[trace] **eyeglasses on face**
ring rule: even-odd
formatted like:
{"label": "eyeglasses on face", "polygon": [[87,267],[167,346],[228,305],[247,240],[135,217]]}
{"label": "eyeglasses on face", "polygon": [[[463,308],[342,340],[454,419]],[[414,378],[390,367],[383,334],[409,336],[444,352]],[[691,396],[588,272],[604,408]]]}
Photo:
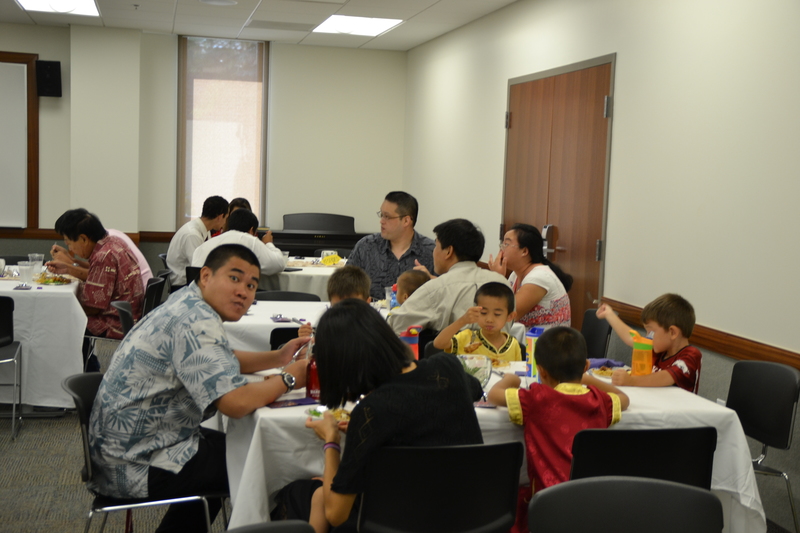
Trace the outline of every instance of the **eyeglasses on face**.
{"label": "eyeglasses on face", "polygon": [[402,215],[392,216],[386,213],[380,212],[382,211],[379,211],[376,213],[379,219],[385,220],[398,219],[408,215]]}
{"label": "eyeglasses on face", "polygon": [[502,251],[509,247],[515,247],[519,248],[519,245],[513,243],[500,241],[499,243],[499,247]]}

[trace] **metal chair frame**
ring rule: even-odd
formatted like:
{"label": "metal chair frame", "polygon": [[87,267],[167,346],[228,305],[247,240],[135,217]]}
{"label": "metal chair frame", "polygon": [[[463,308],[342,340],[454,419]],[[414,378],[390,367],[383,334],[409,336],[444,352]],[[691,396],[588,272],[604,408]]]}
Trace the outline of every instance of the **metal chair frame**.
{"label": "metal chair frame", "polygon": [[[12,440],[16,439],[23,422],[22,417],[22,380],[21,372],[22,368],[21,351],[21,345],[19,341],[14,341],[13,326],[14,300],[10,297],[0,297],[0,364],[14,364],[14,380],[12,384],[2,383],[0,386],[7,387],[13,387],[12,397],[11,434]],[[14,354],[9,356],[10,352]]]}
{"label": "metal chair frame", "polygon": [[[89,532],[94,514],[103,512],[103,518],[100,528],[100,532],[104,532],[108,513],[124,510],[128,512],[126,523],[126,533],[132,533],[132,510],[141,508],[195,502],[203,502],[207,532],[212,533],[208,498],[217,498],[223,500],[222,511],[224,520],[227,528],[228,519],[224,501],[230,495],[222,493],[214,493],[163,499],[140,498],[134,499],[121,499],[100,495],[89,489],[95,497],[89,510],[84,533]],[[93,479],[93,471],[89,449],[88,426],[93,403],[103,377],[101,373],[85,373],[66,377],[62,383],[62,387],[73,399],[79,419],[83,445],[84,465],[81,472],[82,480],[87,483]]]}

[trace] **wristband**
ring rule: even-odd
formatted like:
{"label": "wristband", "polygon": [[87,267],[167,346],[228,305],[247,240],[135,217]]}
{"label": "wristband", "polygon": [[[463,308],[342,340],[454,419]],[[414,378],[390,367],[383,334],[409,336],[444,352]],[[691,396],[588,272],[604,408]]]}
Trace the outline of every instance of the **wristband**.
{"label": "wristband", "polygon": [[340,453],[341,453],[341,449],[340,445],[334,442],[329,442],[323,445],[323,452],[327,451],[327,449],[334,449]]}

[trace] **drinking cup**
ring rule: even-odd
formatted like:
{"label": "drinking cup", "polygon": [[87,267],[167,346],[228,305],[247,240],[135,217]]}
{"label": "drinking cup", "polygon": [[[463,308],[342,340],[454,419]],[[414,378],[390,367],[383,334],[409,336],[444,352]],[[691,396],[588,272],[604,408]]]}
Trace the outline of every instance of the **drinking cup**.
{"label": "drinking cup", "polygon": [[0,259],[0,276],[4,276],[5,274],[5,259]]}
{"label": "drinking cup", "polygon": [[325,258],[325,257],[333,255],[337,255],[337,251],[335,250],[324,250],[322,251],[321,252],[321,258]]}
{"label": "drinking cup", "polygon": [[29,260],[33,265],[33,269],[35,275],[41,273],[44,262],[44,254],[38,253],[31,253],[27,255]]}
{"label": "drinking cup", "polygon": [[282,251],[282,254],[285,261],[288,261],[289,257],[289,251]]}
{"label": "drinking cup", "polygon": [[33,277],[33,264],[29,261],[25,261],[23,262],[19,262],[17,266],[19,271],[19,277],[22,284],[28,285],[32,285]]}

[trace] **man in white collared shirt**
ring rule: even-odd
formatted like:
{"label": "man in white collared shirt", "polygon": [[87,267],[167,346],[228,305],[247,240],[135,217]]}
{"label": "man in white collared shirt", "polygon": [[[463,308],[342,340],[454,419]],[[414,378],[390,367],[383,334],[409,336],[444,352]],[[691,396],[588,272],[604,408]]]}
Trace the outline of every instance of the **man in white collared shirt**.
{"label": "man in white collared shirt", "polygon": [[202,267],[211,251],[225,244],[240,244],[253,251],[259,261],[262,275],[272,275],[281,272],[286,267],[286,262],[281,251],[272,242],[272,234],[268,231],[260,241],[256,236],[258,221],[257,216],[247,209],[241,208],[231,212],[227,222],[228,230],[223,233],[208,240],[197,248],[192,257],[191,266]]}
{"label": "man in white collared shirt", "polygon": [[211,231],[219,231],[223,229],[228,211],[228,201],[219,196],[213,196],[206,199],[203,205],[201,217],[192,220],[181,227],[174,235],[170,243],[167,254],[167,266],[171,270],[170,281],[173,288],[178,288],[186,284],[186,278],[185,271],[186,267],[191,265],[191,260],[196,249],[209,238]]}

